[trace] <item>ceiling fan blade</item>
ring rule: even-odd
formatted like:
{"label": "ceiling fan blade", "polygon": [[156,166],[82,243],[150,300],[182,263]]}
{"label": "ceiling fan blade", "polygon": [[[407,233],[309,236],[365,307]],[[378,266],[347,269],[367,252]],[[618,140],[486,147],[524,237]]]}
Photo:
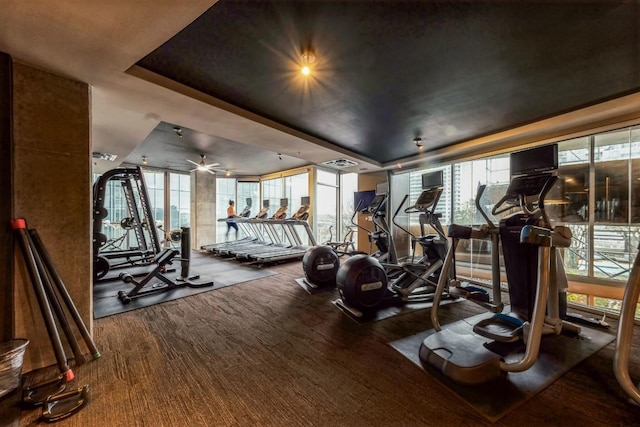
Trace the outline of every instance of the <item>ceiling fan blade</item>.
{"label": "ceiling fan blade", "polygon": [[220,166],[221,164],[217,162],[215,163],[213,163],[206,166],[208,167],[213,167]]}
{"label": "ceiling fan blade", "polygon": [[207,169],[207,172],[213,175],[217,174],[213,171],[208,169]]}
{"label": "ceiling fan blade", "polygon": [[188,162],[196,166],[200,166],[199,163],[197,163],[188,159],[186,159],[187,161]]}
{"label": "ceiling fan blade", "polygon": [[190,172],[196,171],[199,169],[197,168],[193,169],[191,169]]}

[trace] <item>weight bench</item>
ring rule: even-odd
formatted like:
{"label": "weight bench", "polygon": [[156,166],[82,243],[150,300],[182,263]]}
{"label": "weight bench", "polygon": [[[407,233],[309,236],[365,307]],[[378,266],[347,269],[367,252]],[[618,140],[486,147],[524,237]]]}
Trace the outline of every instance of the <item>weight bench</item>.
{"label": "weight bench", "polygon": [[[195,288],[213,286],[213,282],[208,282],[195,284],[186,280],[177,283],[169,279],[164,275],[167,269],[167,265],[171,265],[173,260],[181,252],[176,249],[170,248],[166,248],[156,257],[155,261],[156,267],[138,282],[131,274],[124,272],[119,275],[120,279],[126,283],[130,283],[134,284],[134,288],[130,292],[118,291],[118,297],[123,304],[128,304],[134,299],[148,295],[168,291],[184,286]],[[149,283],[154,279],[158,279],[153,283]]]}

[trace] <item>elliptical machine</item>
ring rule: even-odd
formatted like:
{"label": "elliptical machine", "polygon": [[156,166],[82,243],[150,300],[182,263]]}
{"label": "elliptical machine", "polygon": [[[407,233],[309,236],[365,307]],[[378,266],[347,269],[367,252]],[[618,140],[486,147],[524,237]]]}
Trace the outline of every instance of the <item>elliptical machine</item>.
{"label": "elliptical machine", "polygon": [[[455,263],[455,253],[460,240],[481,240],[490,242],[491,252],[491,284],[492,292],[491,296],[486,288],[486,283],[467,277],[463,282],[456,277],[450,281],[449,292],[451,296],[464,298],[475,303],[492,312],[499,313],[503,311],[504,307],[501,295],[501,280],[500,276],[499,243],[500,229],[491,220],[485,211],[480,202],[487,186],[479,184],[474,204],[486,223],[477,228],[470,226],[463,226],[455,224],[451,224],[448,231],[448,236],[451,240],[451,254],[446,254],[454,259],[445,258],[445,271],[449,270],[451,264],[454,277],[456,272]],[[437,324],[437,309],[432,314],[432,323]]]}
{"label": "elliptical machine", "polygon": [[633,333],[635,312],[640,294],[640,246],[639,244],[631,272],[624,293],[620,315],[616,340],[613,367],[616,378],[621,387],[625,392],[636,404],[640,405],[640,392],[637,386],[632,381],[629,370],[629,363]]}
{"label": "elliptical machine", "polygon": [[[422,363],[436,367],[445,375],[457,382],[468,384],[478,384],[494,379],[507,372],[522,372],[532,367],[538,356],[542,335],[558,335],[565,330],[578,335],[581,328],[563,321],[563,312],[566,308],[566,278],[558,248],[569,247],[571,242],[571,230],[563,226],[552,227],[545,211],[544,200],[557,178],[553,170],[557,169],[557,146],[550,146],[511,154],[512,179],[505,195],[494,207],[492,213],[497,215],[518,206],[522,210],[505,218],[500,222],[500,233],[509,288],[511,314],[498,313],[477,323],[465,334],[458,330],[442,329],[438,321],[437,306],[435,302],[430,316],[436,332],[428,336],[421,345],[419,355]],[[505,362],[502,355],[489,349],[496,347],[492,343],[517,343],[522,340],[527,348],[522,359],[509,363]],[[447,284],[447,277],[441,277],[436,294],[436,302]],[[445,270],[451,264],[455,244],[451,246],[445,260]],[[549,162],[549,151],[552,157]]]}
{"label": "elliptical machine", "polygon": [[[410,195],[405,196],[392,217],[392,222],[412,237],[413,250],[417,241],[423,248],[423,256],[419,261],[399,263],[382,262],[373,256],[357,255],[350,258],[341,265],[336,276],[337,285],[341,298],[334,302],[340,309],[353,317],[360,318],[371,315],[382,308],[394,305],[401,305],[411,302],[432,302],[443,263],[447,242],[439,220],[439,215],[434,212],[442,190],[442,176],[440,173],[440,181],[423,190],[414,205],[405,209],[405,213],[421,212],[421,217],[428,220],[431,227],[437,232],[437,236],[425,235],[417,237],[394,221]],[[390,230],[383,216],[377,222],[389,239],[390,253],[396,254]]]}

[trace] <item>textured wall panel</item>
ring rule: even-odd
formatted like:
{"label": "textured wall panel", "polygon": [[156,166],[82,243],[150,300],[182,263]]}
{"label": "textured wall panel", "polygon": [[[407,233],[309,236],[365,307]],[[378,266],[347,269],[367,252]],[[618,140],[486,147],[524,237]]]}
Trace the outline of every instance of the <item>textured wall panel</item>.
{"label": "textured wall panel", "polygon": [[[13,204],[15,216],[26,218],[28,227],[37,229],[73,299],[88,326],[91,318],[91,239],[90,235],[91,199],[89,88],[87,84],[69,80],[14,61],[13,88],[14,199]],[[15,273],[16,297],[16,334],[32,340],[25,359],[25,369],[29,370],[53,364],[55,361],[33,290],[20,255]]]}

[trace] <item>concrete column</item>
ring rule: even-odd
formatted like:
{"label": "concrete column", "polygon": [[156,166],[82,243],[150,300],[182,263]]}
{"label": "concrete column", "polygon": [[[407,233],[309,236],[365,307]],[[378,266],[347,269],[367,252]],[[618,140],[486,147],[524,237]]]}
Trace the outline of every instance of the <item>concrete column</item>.
{"label": "concrete column", "polygon": [[216,175],[201,171],[195,171],[191,173],[191,237],[192,249],[198,249],[203,245],[215,243],[216,239],[216,228],[217,224],[216,205]]}
{"label": "concrete column", "polygon": [[[12,205],[15,216],[26,218],[28,227],[37,230],[71,296],[88,327],[92,327],[91,232],[91,171],[90,138],[90,90],[87,84],[69,80],[18,62],[13,62],[12,106],[13,110],[13,196]],[[54,364],[55,360],[33,289],[22,256],[16,246],[14,279],[15,289],[15,336],[30,339],[23,368],[27,371]]]}

